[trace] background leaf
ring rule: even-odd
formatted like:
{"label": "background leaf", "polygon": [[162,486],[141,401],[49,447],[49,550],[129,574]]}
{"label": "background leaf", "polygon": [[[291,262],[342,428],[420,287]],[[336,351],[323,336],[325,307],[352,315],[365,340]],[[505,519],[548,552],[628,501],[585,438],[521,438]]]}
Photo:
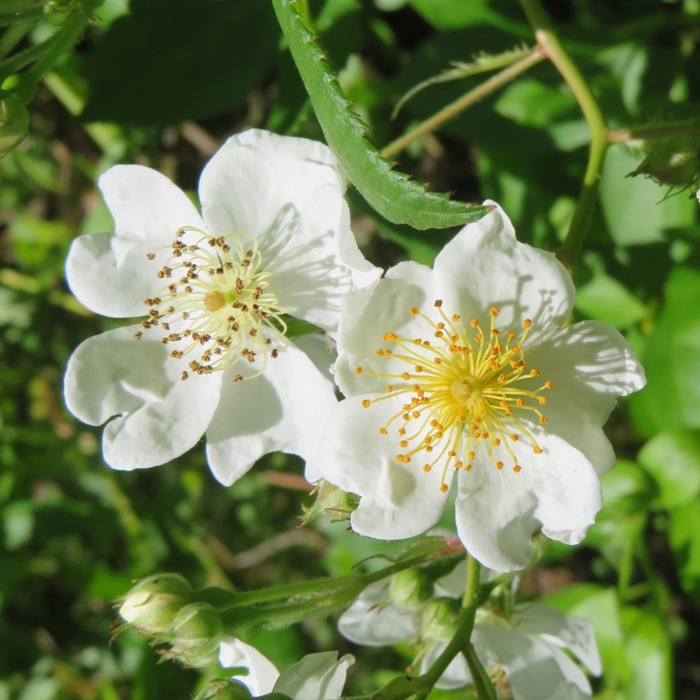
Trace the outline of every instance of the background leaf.
{"label": "background leaf", "polygon": [[269,2],[260,0],[198,0],[194,2],[173,2],[169,0],[132,0],[130,14],[115,21],[88,60],[86,67],[89,85],[89,102],[83,115],[86,120],[115,121],[125,124],[161,125],[210,116],[240,104],[268,73],[274,62],[279,33]]}

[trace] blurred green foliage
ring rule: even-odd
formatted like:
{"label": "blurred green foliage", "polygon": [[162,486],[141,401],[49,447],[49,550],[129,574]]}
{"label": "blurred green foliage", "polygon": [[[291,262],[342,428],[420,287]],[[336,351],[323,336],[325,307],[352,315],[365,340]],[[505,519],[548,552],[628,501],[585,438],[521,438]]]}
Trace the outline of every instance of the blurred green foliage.
{"label": "blurred green foliage", "polygon": [[[76,423],[61,404],[61,377],[68,355],[82,340],[114,324],[93,316],[72,299],[63,279],[63,260],[71,240],[80,233],[109,229],[112,223],[93,186],[98,175],[115,162],[148,163],[194,191],[201,166],[227,136],[251,125],[314,138],[322,138],[268,3],[262,0],[108,1],[90,9],[90,20],[76,48],[56,60],[29,94],[21,93],[30,113],[29,136],[0,161],[0,636],[0,700],[189,698],[217,668],[196,672],[159,661],[144,640],[129,632],[114,636],[112,603],[135,579],[163,570],[178,571],[195,584],[251,588],[313,576],[346,573],[359,559],[388,550],[385,544],[357,537],[322,519],[299,530],[300,502],[309,504],[298,461],[274,454],[229,490],[213,482],[200,448],[163,468],[131,473],[112,472],[100,460],[99,432]],[[639,166],[652,144],[636,140],[611,147],[602,176],[600,207],[574,276],[579,290],[576,317],[605,320],[627,333],[646,367],[649,386],[616,411],[607,428],[621,462],[604,479],[605,506],[584,544],[575,549],[551,544],[541,564],[523,580],[524,593],[593,620],[606,669],[596,697],[606,700],[693,700],[699,689],[700,547],[700,232],[697,201],[686,192],[667,199],[665,189],[646,179],[624,177]],[[460,115],[400,156],[402,169],[468,202],[491,198],[504,205],[522,240],[555,250],[566,231],[585,170],[588,132],[576,102],[551,64],[541,63],[521,79]],[[534,40],[518,4],[508,0],[310,0],[311,13],[339,71],[338,79],[380,148],[478,83],[480,76],[429,87],[408,101],[395,122],[388,118],[398,98],[415,85],[482,51],[498,54]],[[700,12],[695,0],[570,0],[546,3],[563,41],[591,84],[612,129],[697,116],[700,105]],[[12,2],[0,39],[0,90],[17,91],[32,62],[6,77],[1,69],[49,39],[78,3]],[[380,219],[351,191],[354,228],[369,257],[383,267],[407,256],[429,264],[450,234],[412,231]],[[353,650],[328,620],[263,634],[252,641],[282,667],[311,650]],[[377,687],[412,661],[414,649],[406,645],[358,654],[347,686],[354,693]],[[465,698],[460,692],[435,692],[430,698]]]}

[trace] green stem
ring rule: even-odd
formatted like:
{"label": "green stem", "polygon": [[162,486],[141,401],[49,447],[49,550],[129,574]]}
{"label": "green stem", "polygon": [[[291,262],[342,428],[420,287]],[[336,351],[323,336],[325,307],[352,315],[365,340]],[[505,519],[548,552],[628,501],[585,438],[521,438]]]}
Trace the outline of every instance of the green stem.
{"label": "green stem", "polygon": [[677,122],[672,122],[644,125],[620,129],[607,131],[606,136],[608,143],[613,144],[625,143],[634,140],[649,140],[662,138],[668,135],[679,135],[693,137],[698,137],[700,134],[700,122],[696,119]]}
{"label": "green stem", "polygon": [[0,58],[3,58],[9,54],[22,40],[31,28],[31,24],[18,24],[6,29],[0,37]]}
{"label": "green stem", "polygon": [[43,5],[40,7],[32,7],[24,10],[12,11],[6,11],[0,12],[0,26],[12,25],[19,24],[30,21],[35,21],[46,15]]}
{"label": "green stem", "polygon": [[[468,555],[467,560],[467,578],[462,607],[458,621],[457,629],[452,639],[424,676],[431,684],[431,688],[438,681],[452,661],[470,640],[474,625],[476,613],[479,606],[479,594],[480,566],[476,559]],[[483,696],[476,694],[480,700]]]}
{"label": "green stem", "polygon": [[443,557],[463,553],[462,545],[445,544],[444,541],[432,548],[419,554],[373,572],[365,574],[351,574],[338,578],[323,578],[252,591],[216,591],[216,602],[209,601],[221,612],[238,607],[261,603],[267,603],[297,597],[305,597],[317,602],[323,597],[343,597],[345,588],[354,589],[361,584],[361,591],[370,584],[388,577],[402,570],[430,562]]}
{"label": "green stem", "polygon": [[21,51],[6,59],[0,63],[0,83],[10,76],[18,72],[27,65],[38,59],[50,50],[54,36],[44,41]]}
{"label": "green stem", "polygon": [[35,62],[33,67],[21,75],[22,83],[26,86],[36,84],[51,67],[56,60],[73,46],[82,33],[88,21],[88,16],[80,11],[69,16],[63,25],[48,39],[8,58],[0,63],[0,83],[29,64]]}
{"label": "green stem", "polygon": [[472,678],[473,685],[477,698],[488,700],[497,700],[496,691],[486,670],[479,659],[473,644],[470,642],[461,650],[464,656]]}
{"label": "green stem", "polygon": [[399,138],[387,145],[381,152],[385,157],[390,157],[404,149],[408,144],[435,129],[461,112],[541,61],[546,58],[536,46],[520,60],[494,75],[489,79],[444,108]]}
{"label": "green stem", "polygon": [[588,86],[584,78],[560,42],[552,25],[539,0],[520,0],[523,9],[533,29],[541,51],[552,61],[574,94],[584,115],[591,133],[591,144],[588,163],[584,177],[582,190],[560,255],[566,264],[570,264],[577,258],[590,224],[597,200],[600,175],[608,145],[606,137],[607,129],[605,121],[597,101]]}
{"label": "green stem", "polygon": [[[395,679],[382,689],[371,696],[372,700],[402,700],[413,697],[424,700],[456,656],[470,645],[470,641],[475,621],[476,612],[480,603],[480,564],[467,553],[467,578],[463,603],[454,635],[445,648],[432,665],[423,675],[414,678],[400,677]],[[485,670],[483,674],[473,677],[474,685],[478,700],[495,700],[495,691]],[[477,658],[475,652],[472,658]]]}
{"label": "green stem", "polygon": [[35,64],[25,75],[27,79],[35,83],[39,81],[45,73],[49,71],[57,59],[62,55],[70,50],[78,40],[82,34],[89,20],[89,16],[82,11],[77,11],[70,16],[57,32],[50,40],[52,44],[50,48]]}

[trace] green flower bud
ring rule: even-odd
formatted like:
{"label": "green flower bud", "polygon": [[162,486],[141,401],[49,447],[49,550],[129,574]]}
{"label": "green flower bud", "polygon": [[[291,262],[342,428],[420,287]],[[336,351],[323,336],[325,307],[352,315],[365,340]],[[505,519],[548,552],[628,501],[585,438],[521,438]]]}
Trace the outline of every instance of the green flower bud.
{"label": "green flower bud", "polygon": [[119,610],[119,614],[124,621],[135,626],[139,631],[146,635],[156,635],[170,632],[175,617],[182,607],[188,603],[192,590],[191,586],[184,577],[173,573],[165,573],[151,576],[139,582],[123,597]]}
{"label": "green flower bud", "polygon": [[423,612],[421,623],[422,635],[423,639],[428,640],[440,639],[443,640],[452,638],[456,631],[460,607],[460,603],[457,599],[447,598],[437,598],[430,601],[426,606]]}
{"label": "green flower bud", "polygon": [[392,603],[401,608],[412,610],[418,610],[432,596],[433,590],[432,584],[425,574],[420,569],[413,568],[404,570],[394,575],[391,579],[389,590],[389,597]]}
{"label": "green flower bud", "polygon": [[649,153],[639,167],[627,177],[642,175],[653,180],[660,185],[667,185],[684,189],[696,186],[700,172],[700,137],[696,137],[674,134],[655,141]]}
{"label": "green flower bud", "polygon": [[21,99],[17,96],[0,91],[0,159],[12,150],[23,141],[28,132],[29,124],[29,116],[27,108]]}
{"label": "green flower bud", "polygon": [[206,689],[196,696],[195,700],[251,700],[253,697],[247,687],[238,681],[227,679],[224,680],[219,679],[210,681]]}
{"label": "green flower bud", "polygon": [[307,524],[321,516],[330,516],[335,519],[341,519],[348,518],[353,511],[357,508],[359,500],[356,496],[345,492],[329,482],[321,480],[315,492],[316,500],[310,507],[303,507],[304,513],[302,517],[303,524]]}
{"label": "green flower bud", "polygon": [[218,612],[213,606],[205,602],[194,602],[181,608],[172,622],[171,632],[174,638],[180,643],[197,645],[215,638],[217,642],[223,633],[223,626]]}
{"label": "green flower bud", "polygon": [[166,655],[192,667],[206,666],[216,660],[223,631],[223,626],[218,613],[214,607],[204,602],[195,602],[182,607],[173,620],[168,640],[170,644],[170,650]]}

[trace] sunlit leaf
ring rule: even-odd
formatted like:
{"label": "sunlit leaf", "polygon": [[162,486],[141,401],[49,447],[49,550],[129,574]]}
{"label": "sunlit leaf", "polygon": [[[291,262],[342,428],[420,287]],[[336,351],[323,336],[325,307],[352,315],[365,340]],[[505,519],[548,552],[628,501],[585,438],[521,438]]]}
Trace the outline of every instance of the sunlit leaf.
{"label": "sunlit leaf", "polygon": [[328,57],[318,43],[317,38],[306,26],[298,11],[297,5],[289,0],[273,0],[275,11],[326,138],[353,183],[374,209],[387,219],[395,223],[406,223],[417,229],[444,228],[478,220],[491,210],[487,207],[476,207],[450,200],[447,195],[428,192],[425,185],[410,181],[408,175],[393,170],[393,163],[379,154],[366,138],[366,126],[352,109],[329,65]]}

